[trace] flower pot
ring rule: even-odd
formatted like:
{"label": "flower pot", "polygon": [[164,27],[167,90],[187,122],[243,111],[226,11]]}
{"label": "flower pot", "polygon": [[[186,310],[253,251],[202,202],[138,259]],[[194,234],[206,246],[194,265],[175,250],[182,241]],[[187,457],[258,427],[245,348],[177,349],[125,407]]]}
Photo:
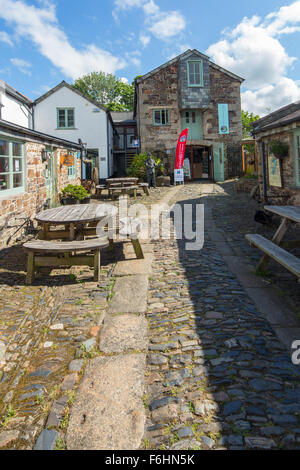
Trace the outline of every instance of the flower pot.
{"label": "flower pot", "polygon": [[78,203],[78,201],[76,199],[72,198],[65,198],[66,200],[66,205],[74,205]]}
{"label": "flower pot", "polygon": [[89,204],[91,199],[92,198],[88,197],[82,200],[80,200],[80,204]]}

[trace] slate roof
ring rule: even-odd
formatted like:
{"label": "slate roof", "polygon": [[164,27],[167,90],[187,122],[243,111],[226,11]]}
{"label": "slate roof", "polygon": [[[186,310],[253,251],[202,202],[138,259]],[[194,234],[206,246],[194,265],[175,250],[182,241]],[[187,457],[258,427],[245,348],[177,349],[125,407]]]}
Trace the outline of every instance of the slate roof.
{"label": "slate roof", "polygon": [[80,150],[83,147],[78,143],[73,142],[53,136],[46,134],[42,133],[38,131],[23,127],[5,120],[0,119],[0,131],[9,133],[13,133],[13,134],[23,138],[28,137],[32,137],[37,139],[43,142],[51,143],[60,145],[64,147]]}
{"label": "slate roof", "polygon": [[16,90],[11,86],[4,81],[2,80],[0,80],[0,88],[2,83],[4,84],[2,85],[6,93],[14,97],[25,104],[29,106],[32,104],[32,100],[31,100],[27,97]]}
{"label": "slate roof", "polygon": [[281,108],[258,120],[252,123],[253,130],[253,134],[255,134],[269,129],[276,128],[295,122],[300,121],[300,101],[297,101]]}

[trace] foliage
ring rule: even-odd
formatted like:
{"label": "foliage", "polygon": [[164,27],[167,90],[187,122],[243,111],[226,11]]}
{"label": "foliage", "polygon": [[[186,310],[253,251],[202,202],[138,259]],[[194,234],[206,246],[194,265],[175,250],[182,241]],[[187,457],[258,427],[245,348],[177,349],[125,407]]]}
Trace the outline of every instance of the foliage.
{"label": "foliage", "polygon": [[[147,154],[143,153],[142,153],[135,155],[131,164],[127,171],[128,176],[133,177],[137,177],[145,182],[147,179],[146,162],[147,158]],[[161,160],[153,156],[152,157],[154,161],[155,161],[158,166],[156,169],[156,174],[158,174],[162,173],[164,168],[162,162],[161,164]]]}
{"label": "foliage", "polygon": [[63,198],[64,197],[79,200],[83,200],[90,197],[90,195],[83,186],[79,185],[76,185],[68,184],[62,191]]}
{"label": "foliage", "polygon": [[278,158],[283,158],[288,155],[289,149],[289,145],[281,141],[277,140],[278,141],[272,141],[270,144],[270,153],[271,153]]}
{"label": "foliage", "polygon": [[242,120],[243,134],[243,138],[251,138],[252,126],[251,124],[260,118],[258,115],[254,115],[254,113],[249,114],[249,112],[247,111],[242,110]]}
{"label": "foliage", "polygon": [[114,75],[101,72],[93,72],[79,78],[75,81],[73,86],[91,99],[106,107],[112,111],[133,111],[134,99],[134,84],[125,83]]}

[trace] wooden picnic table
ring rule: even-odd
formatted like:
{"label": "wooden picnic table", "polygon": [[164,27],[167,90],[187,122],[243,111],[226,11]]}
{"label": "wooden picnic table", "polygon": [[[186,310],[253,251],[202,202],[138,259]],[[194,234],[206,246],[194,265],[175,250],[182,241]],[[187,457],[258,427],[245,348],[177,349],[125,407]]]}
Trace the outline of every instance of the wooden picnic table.
{"label": "wooden picnic table", "polygon": [[272,258],[289,270],[300,279],[300,259],[290,253],[282,248],[292,248],[300,246],[300,240],[283,240],[284,237],[288,229],[292,223],[300,223],[300,206],[265,206],[265,210],[281,217],[281,222],[271,241],[258,234],[245,235],[252,245],[254,245],[265,253],[257,266],[257,271],[261,271],[265,269],[271,257]]}
{"label": "wooden picnic table", "polygon": [[[66,205],[46,210],[36,215],[35,219],[42,225],[42,232],[39,234],[41,238],[45,240],[54,239],[62,239],[67,238],[72,241],[75,237],[75,228],[89,223],[96,223],[100,221],[106,216],[110,215],[111,207],[105,204],[79,204],[77,205]],[[64,226],[65,230],[56,230],[52,231],[49,229],[53,226]]]}

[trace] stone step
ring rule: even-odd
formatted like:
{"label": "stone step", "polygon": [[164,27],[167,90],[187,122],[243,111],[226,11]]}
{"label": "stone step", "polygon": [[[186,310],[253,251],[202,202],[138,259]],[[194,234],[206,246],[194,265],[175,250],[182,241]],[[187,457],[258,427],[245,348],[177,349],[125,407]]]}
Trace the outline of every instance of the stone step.
{"label": "stone step", "polygon": [[148,346],[148,324],[144,315],[125,314],[123,315],[115,315],[117,316],[108,315],[105,319],[103,327],[101,331],[99,346],[100,351],[107,353],[119,353],[137,350],[146,351]]}
{"label": "stone step", "polygon": [[98,357],[91,360],[87,367],[71,412],[68,430],[66,435],[67,449],[72,450],[135,450],[139,448],[144,434],[145,416],[145,410],[142,399],[145,388],[144,382],[146,358],[146,354],[130,354],[110,357]]}
{"label": "stone step", "polygon": [[144,274],[139,274],[137,275],[127,276],[121,277],[117,279],[113,290],[114,294],[108,308],[108,313],[112,314],[119,313],[145,313],[147,306],[148,276]]}

